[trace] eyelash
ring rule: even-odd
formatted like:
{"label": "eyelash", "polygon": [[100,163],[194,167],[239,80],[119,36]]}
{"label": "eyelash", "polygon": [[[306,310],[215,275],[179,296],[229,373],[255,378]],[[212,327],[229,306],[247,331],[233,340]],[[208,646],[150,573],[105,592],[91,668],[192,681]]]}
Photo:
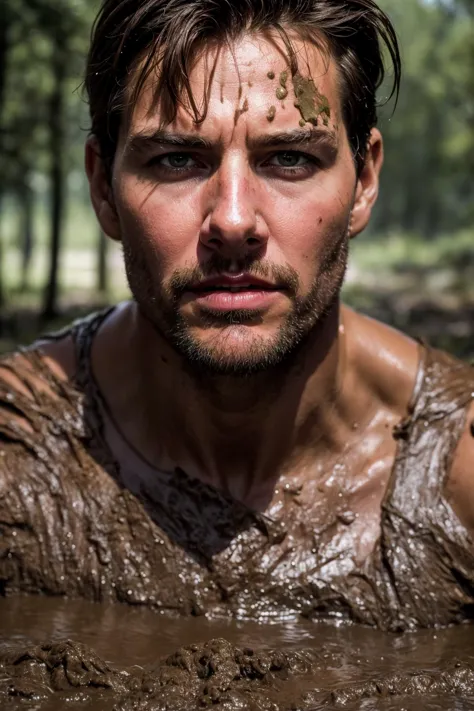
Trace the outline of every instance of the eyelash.
{"label": "eyelash", "polygon": [[[270,165],[278,170],[282,170],[286,175],[290,174],[300,175],[307,173],[314,172],[315,168],[320,167],[320,161],[316,158],[313,155],[298,151],[279,151],[271,156],[267,161],[267,165]],[[299,159],[304,158],[306,162],[301,165],[291,166],[276,165],[276,164],[271,165],[270,162],[272,159],[282,155],[288,155],[293,156]]]}
{"label": "eyelash", "polygon": [[[272,167],[278,170],[283,171],[285,175],[300,175],[312,172],[321,166],[321,162],[313,155],[298,151],[285,150],[287,151],[278,151],[273,154],[260,166],[265,167]],[[180,174],[189,173],[199,169],[203,164],[199,165],[200,162],[190,153],[176,151],[154,157],[147,162],[147,167],[153,168],[156,167],[166,174],[177,176]],[[269,162],[279,155],[291,155],[300,158],[304,158],[307,162],[299,166],[287,166],[269,165]],[[162,161],[173,156],[182,156],[194,160],[198,165],[189,166],[180,168],[163,165]]]}

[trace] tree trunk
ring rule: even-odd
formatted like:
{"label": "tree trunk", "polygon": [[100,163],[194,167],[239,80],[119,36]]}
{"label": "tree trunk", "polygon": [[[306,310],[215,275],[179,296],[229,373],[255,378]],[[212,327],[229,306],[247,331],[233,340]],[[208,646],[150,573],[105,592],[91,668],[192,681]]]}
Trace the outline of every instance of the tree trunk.
{"label": "tree trunk", "polygon": [[107,265],[108,241],[106,236],[100,228],[99,230],[98,243],[97,279],[97,289],[99,293],[104,294],[108,293],[108,274]]}
{"label": "tree trunk", "polygon": [[20,241],[22,253],[22,266],[21,285],[20,287],[22,291],[28,289],[29,279],[29,274],[34,241],[33,236],[33,216],[34,194],[27,180],[22,188],[20,197],[21,213],[21,230]]}
{"label": "tree trunk", "polygon": [[0,24],[0,117],[3,116],[3,110],[7,71],[7,61],[9,46],[9,16],[8,7],[5,7],[2,12],[2,16]]}
{"label": "tree trunk", "polygon": [[4,246],[3,223],[2,215],[3,193],[2,188],[0,184],[0,337],[4,331],[4,317],[3,310],[6,302],[5,295],[4,272],[3,265],[4,267]]}
{"label": "tree trunk", "polygon": [[[9,7],[5,5],[0,23],[0,163],[4,161],[3,130],[3,111],[5,100],[5,94],[7,71],[7,64],[9,49],[10,24]],[[5,291],[3,275],[3,251],[2,214],[2,198],[4,191],[4,187],[2,183],[2,178],[0,175],[0,309],[2,309],[5,303]],[[3,319],[0,314],[0,334],[3,329]]]}
{"label": "tree trunk", "polygon": [[65,39],[58,31],[53,52],[52,66],[54,81],[54,86],[50,103],[50,149],[51,171],[50,179],[51,183],[51,226],[49,279],[45,290],[43,308],[41,316],[45,320],[52,318],[58,313],[58,289],[59,259],[66,192],[65,187],[66,177],[64,167],[65,139],[65,90],[67,55],[67,48]]}

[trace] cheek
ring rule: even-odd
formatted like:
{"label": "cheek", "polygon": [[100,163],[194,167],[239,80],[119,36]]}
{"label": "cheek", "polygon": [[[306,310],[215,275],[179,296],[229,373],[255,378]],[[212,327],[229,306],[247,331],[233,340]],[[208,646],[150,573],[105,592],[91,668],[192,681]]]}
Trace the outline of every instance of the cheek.
{"label": "cheek", "polygon": [[275,239],[275,245],[284,260],[298,271],[303,286],[308,286],[314,278],[315,274],[336,246],[342,236],[346,234],[352,203],[350,190],[345,195],[340,192],[322,190],[306,195],[304,200],[288,200],[285,207],[280,204],[280,210],[274,212],[271,231]]}
{"label": "cheek", "polygon": [[337,164],[328,170],[322,170],[312,179],[306,183],[302,182],[289,183],[283,191],[280,187],[267,189],[260,197],[269,221],[270,234],[274,235],[282,251],[309,258],[313,257],[321,247],[326,235],[338,231],[345,230],[353,204],[355,185],[355,173],[351,157],[342,156]]}
{"label": "cheek", "polygon": [[191,191],[180,196],[168,197],[165,190],[129,180],[123,180],[117,193],[117,207],[124,241],[131,242],[145,252],[149,260],[158,260],[162,270],[175,269],[186,262],[196,259],[196,248],[199,232],[199,210],[197,202]]}

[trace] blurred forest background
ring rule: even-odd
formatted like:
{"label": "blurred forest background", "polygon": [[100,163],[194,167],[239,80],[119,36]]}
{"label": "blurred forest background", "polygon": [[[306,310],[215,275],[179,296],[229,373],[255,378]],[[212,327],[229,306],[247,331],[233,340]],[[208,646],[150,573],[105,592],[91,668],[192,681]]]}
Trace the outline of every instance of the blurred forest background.
{"label": "blurred forest background", "polygon": [[[418,337],[468,358],[474,357],[474,0],[379,0],[392,18],[400,38],[404,69],[400,99],[395,114],[391,103],[381,110],[380,125],[385,137],[386,159],[380,199],[370,230],[354,242],[345,292],[345,301]],[[100,0],[0,0],[0,350],[7,350],[92,309],[128,297],[119,247],[103,239],[91,210],[83,167],[83,146],[88,126],[88,110],[80,88],[92,23]],[[383,87],[379,96],[382,102],[387,92]]]}

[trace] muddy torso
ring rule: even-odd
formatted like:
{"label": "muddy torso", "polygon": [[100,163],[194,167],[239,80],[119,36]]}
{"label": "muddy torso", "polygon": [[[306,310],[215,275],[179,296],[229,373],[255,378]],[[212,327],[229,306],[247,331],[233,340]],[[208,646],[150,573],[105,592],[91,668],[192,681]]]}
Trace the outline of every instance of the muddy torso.
{"label": "muddy torso", "polygon": [[258,514],[181,471],[154,472],[153,479],[140,478],[140,484],[130,486],[109,445],[96,387],[89,370],[90,344],[104,315],[84,321],[74,327],[78,367],[74,385],[56,379],[35,350],[6,359],[3,364],[28,386],[28,396],[0,380],[0,590],[7,594],[18,591],[80,596],[95,600],[116,600],[194,615],[206,613],[263,619],[292,617],[340,617],[393,629],[460,621],[474,616],[474,544],[443,496],[444,483],[474,389],[474,370],[441,353],[427,350],[418,374],[411,415],[395,431],[398,449],[383,502],[377,541],[363,562],[356,558],[354,541],[357,522],[344,495],[330,507],[322,495],[309,502],[298,490],[284,489],[268,515]]}

